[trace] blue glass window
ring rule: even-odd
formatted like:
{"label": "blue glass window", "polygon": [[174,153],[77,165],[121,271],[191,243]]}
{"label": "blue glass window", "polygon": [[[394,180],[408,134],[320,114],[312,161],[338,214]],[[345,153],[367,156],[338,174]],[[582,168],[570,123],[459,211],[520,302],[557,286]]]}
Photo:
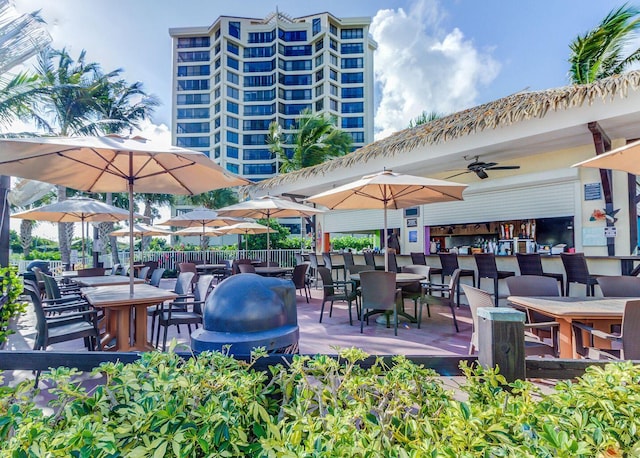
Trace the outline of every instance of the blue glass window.
{"label": "blue glass window", "polygon": [[214,128],[219,128],[220,126],[220,118],[219,116],[214,119]]}
{"label": "blue glass window", "polygon": [[239,139],[239,137],[238,133],[231,131],[227,131],[226,134],[227,143],[228,142],[237,144]]}
{"label": "blue glass window", "polygon": [[360,127],[364,127],[364,118],[360,117],[356,117],[358,118],[342,118],[342,128],[345,129],[352,129]]}
{"label": "blue glass window", "polygon": [[198,123],[177,123],[177,134],[198,133],[206,133],[210,132],[210,124],[207,122],[202,122]]}
{"label": "blue glass window", "polygon": [[280,54],[287,56],[307,56],[312,54],[313,50],[311,45],[284,46],[281,45],[279,49]]}
{"label": "blue glass window", "polygon": [[321,31],[321,19],[319,18],[314,18],[312,22],[312,31],[313,35],[315,35]]}
{"label": "blue glass window", "polygon": [[275,45],[270,46],[262,47],[252,47],[244,48],[244,58],[253,58],[270,57],[275,54]]}
{"label": "blue glass window", "polygon": [[363,143],[364,141],[364,133],[362,132],[350,132],[350,134],[352,137],[354,143]]}
{"label": "blue glass window", "polygon": [[227,111],[231,113],[238,114],[239,112],[239,108],[238,104],[230,101],[227,101]]}
{"label": "blue glass window", "polygon": [[236,74],[232,72],[228,71],[227,74],[227,81],[234,84],[239,84],[239,76]]}
{"label": "blue glass window", "polygon": [[230,21],[229,24],[229,35],[234,36],[232,37],[240,38],[241,25],[240,22],[234,21]]}
{"label": "blue glass window", "polygon": [[243,120],[243,130],[248,131],[264,130],[268,130],[270,125],[272,121],[271,119],[259,119],[255,120]]}
{"label": "blue glass window", "polygon": [[349,29],[342,29],[341,32],[341,38],[344,39],[354,39],[363,38],[363,29],[361,28],[351,28]]}
{"label": "blue glass window", "polygon": [[229,56],[227,56],[227,65],[232,68],[238,70],[239,68],[239,64],[238,60],[233,58]]}
{"label": "blue glass window", "polygon": [[178,137],[176,140],[177,146],[182,147],[191,148],[210,147],[210,139],[207,135],[207,137]]}
{"label": "blue glass window", "polygon": [[237,174],[239,171],[239,166],[238,164],[228,163],[226,165],[226,169],[231,172]]}
{"label": "blue glass window", "polygon": [[239,125],[239,121],[238,118],[227,116],[227,125],[228,127],[238,129]]}
{"label": "blue glass window", "polygon": [[227,86],[227,96],[231,98],[238,99],[239,99],[239,90],[233,87],[229,86]]}
{"label": "blue glass window", "polygon": [[243,135],[243,145],[264,145],[266,144],[267,134],[247,134]]}
{"label": "blue glass window", "polygon": [[248,35],[248,43],[269,43],[275,40],[275,31],[271,31],[267,32],[250,32]]}
{"label": "blue glass window", "polygon": [[330,75],[329,75],[331,80],[337,81],[338,79],[338,75],[336,70],[330,69]]}
{"label": "blue glass window", "polygon": [[296,119],[288,118],[280,118],[279,123],[280,126],[284,129],[296,129],[297,127],[297,123]]}
{"label": "blue glass window", "polygon": [[362,43],[344,43],[342,44],[341,45],[341,53],[344,54],[360,54],[364,52]]}
{"label": "blue glass window", "polygon": [[262,90],[244,91],[244,101],[271,101],[275,99],[275,88],[270,90]]}
{"label": "blue glass window", "polygon": [[206,76],[210,75],[210,65],[195,65],[193,66],[178,66],[177,76]]}
{"label": "blue glass window", "polygon": [[297,115],[306,109],[311,109],[311,104],[280,104],[280,113],[288,115]]}
{"label": "blue glass window", "polygon": [[279,83],[290,86],[303,85],[308,85],[312,84],[312,75],[308,74],[296,75],[289,75],[279,74]]}
{"label": "blue glass window", "polygon": [[275,78],[273,74],[272,75],[254,76],[244,76],[244,87],[259,87],[272,86],[275,82]]}
{"label": "blue glass window", "polygon": [[302,89],[288,90],[280,89],[279,93],[279,97],[285,100],[310,100],[312,97],[312,91],[309,89]]}
{"label": "blue glass window", "polygon": [[270,61],[246,62],[245,62],[243,67],[245,72],[249,73],[252,72],[265,72],[272,71],[275,67],[275,59],[274,59]]}
{"label": "blue glass window", "polygon": [[233,158],[237,159],[239,155],[239,151],[237,147],[232,147],[234,146],[227,145],[226,148],[226,154],[228,158]]}
{"label": "blue glass window", "polygon": [[220,158],[220,148],[219,146],[214,149],[214,158],[216,159]]}
{"label": "blue glass window", "polygon": [[243,171],[244,175],[271,175],[276,173],[275,164],[272,163],[268,164],[243,164]]}
{"label": "blue glass window", "polygon": [[363,102],[356,102],[344,103],[343,101],[342,106],[342,113],[362,113],[363,111]]}
{"label": "blue glass window", "polygon": [[243,160],[268,160],[273,159],[273,154],[270,150],[266,149],[243,149]]}
{"label": "blue glass window", "polygon": [[280,58],[279,63],[279,68],[288,71],[293,71],[312,70],[312,60],[300,60],[288,61]]}
{"label": "blue glass window", "polygon": [[178,91],[202,90],[209,90],[209,80],[208,79],[204,80],[178,80]]}
{"label": "blue glass window", "polygon": [[315,47],[315,51],[317,52],[323,49],[324,43],[324,42],[323,38],[321,38],[316,42]]}
{"label": "blue glass window", "polygon": [[228,51],[236,55],[239,55],[239,46],[231,42],[227,41],[227,51]]}
{"label": "blue glass window", "polygon": [[294,31],[287,31],[282,29],[278,29],[278,37],[282,40],[286,42],[305,41],[307,40],[307,34],[306,30]]}
{"label": "blue glass window", "polygon": [[341,76],[341,83],[346,84],[363,83],[363,74],[362,72],[359,72],[355,73],[342,73]]}
{"label": "blue glass window", "polygon": [[362,68],[363,66],[363,58],[342,58],[341,61],[341,68]]}
{"label": "blue glass window", "polygon": [[177,104],[180,105],[206,104],[210,103],[210,94],[177,94]]}
{"label": "blue glass window", "polygon": [[270,105],[248,105],[244,106],[244,116],[261,116],[274,114],[275,110],[275,103]]}
{"label": "blue glass window", "polygon": [[330,33],[334,35],[337,35],[337,28],[334,24],[330,24]]}
{"label": "blue glass window", "polygon": [[205,118],[209,118],[209,112],[210,114],[209,108],[185,108],[177,110],[177,119],[192,119]]}
{"label": "blue glass window", "polygon": [[186,37],[178,38],[177,48],[189,48],[206,47],[210,47],[210,37],[206,36],[202,37]]}
{"label": "blue glass window", "polygon": [[364,97],[363,92],[363,87],[359,86],[361,87],[356,87],[342,88],[341,92],[342,94],[342,98],[362,98]]}
{"label": "blue glass window", "polygon": [[195,51],[193,52],[179,52],[177,60],[179,62],[187,62],[206,61],[210,61],[210,55],[209,51]]}

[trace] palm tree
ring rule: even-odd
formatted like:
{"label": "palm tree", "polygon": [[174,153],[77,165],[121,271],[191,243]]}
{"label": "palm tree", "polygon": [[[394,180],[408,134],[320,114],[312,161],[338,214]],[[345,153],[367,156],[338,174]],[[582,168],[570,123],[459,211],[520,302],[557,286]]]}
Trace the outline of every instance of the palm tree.
{"label": "palm tree", "polygon": [[640,48],[627,49],[632,39],[636,37],[636,33],[640,27],[639,10],[625,4],[616,10],[612,10],[597,27],[583,35],[579,36],[570,44],[571,54],[569,58],[570,66],[569,75],[571,82],[575,84],[584,84],[621,73],[632,64],[640,60]]}
{"label": "palm tree", "polygon": [[413,119],[409,123],[409,128],[416,127],[420,125],[427,124],[438,119],[443,118],[444,114],[433,111],[429,112],[423,111],[420,115]]}
{"label": "palm tree", "polygon": [[279,171],[284,173],[319,164],[334,157],[343,156],[351,150],[352,138],[348,133],[337,128],[334,120],[324,114],[314,114],[309,110],[304,110],[297,122],[292,136],[283,135],[280,126],[275,122],[270,125],[267,142],[272,153],[276,154],[281,163]]}

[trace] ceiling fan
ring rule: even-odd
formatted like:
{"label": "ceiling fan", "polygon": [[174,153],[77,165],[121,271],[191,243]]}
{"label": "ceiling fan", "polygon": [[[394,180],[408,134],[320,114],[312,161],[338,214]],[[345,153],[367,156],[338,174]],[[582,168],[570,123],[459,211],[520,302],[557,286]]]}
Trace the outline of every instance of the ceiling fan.
{"label": "ceiling fan", "polygon": [[484,179],[488,178],[487,170],[512,170],[521,168],[517,165],[511,166],[499,166],[499,163],[495,162],[485,162],[479,160],[479,156],[475,156],[471,157],[464,156],[464,160],[469,160],[473,159],[473,161],[467,165],[467,170],[453,175],[446,178],[448,179],[467,173],[475,173],[480,179]]}

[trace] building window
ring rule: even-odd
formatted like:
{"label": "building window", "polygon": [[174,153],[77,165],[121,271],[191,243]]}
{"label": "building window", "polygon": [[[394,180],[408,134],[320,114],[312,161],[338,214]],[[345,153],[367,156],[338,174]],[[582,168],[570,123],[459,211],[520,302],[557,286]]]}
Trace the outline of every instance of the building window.
{"label": "building window", "polygon": [[187,48],[210,47],[210,37],[207,36],[203,37],[192,37],[178,38],[177,48]]}
{"label": "building window", "polygon": [[220,148],[218,145],[214,150],[214,158],[217,159],[220,157]]}
{"label": "building window", "polygon": [[330,48],[335,51],[337,51],[337,41],[331,38],[330,39]]}
{"label": "building window", "polygon": [[232,53],[236,55],[239,55],[239,46],[229,41],[227,41],[227,51]]}
{"label": "building window", "polygon": [[243,164],[243,171],[244,175],[271,175],[276,173],[275,164],[272,163],[268,164]]}
{"label": "building window", "polygon": [[243,160],[269,160],[273,159],[273,155],[271,151],[267,149],[243,149]]}
{"label": "building window", "polygon": [[344,39],[359,39],[363,38],[363,29],[361,28],[350,28],[348,29],[342,29],[341,32],[341,38]]}
{"label": "building window", "polygon": [[216,87],[216,89],[214,91],[214,97],[215,99],[219,99],[221,94],[221,89],[220,87]]}
{"label": "building window", "polygon": [[310,74],[294,75],[287,75],[279,74],[279,83],[289,86],[308,85],[312,84],[312,78]]}
{"label": "building window", "polygon": [[238,60],[233,58],[229,56],[227,56],[227,65],[232,68],[238,70],[239,68],[239,64]]}
{"label": "building window", "polygon": [[244,58],[259,58],[270,57],[275,54],[275,45],[270,46],[262,47],[252,47],[244,48]]}
{"label": "building window", "polygon": [[248,43],[269,43],[275,40],[275,31],[271,31],[267,32],[250,32],[248,35]]}
{"label": "building window", "polygon": [[271,101],[275,99],[275,88],[270,90],[264,90],[244,91],[244,102],[261,101]]}
{"label": "building window", "polygon": [[330,94],[334,96],[337,96],[338,94],[338,89],[336,85],[330,84]]}
{"label": "building window", "polygon": [[239,150],[238,148],[233,146],[227,145],[226,148],[226,155],[228,158],[232,158],[237,159],[239,156]]}
{"label": "building window", "polygon": [[269,61],[249,62],[245,62],[243,66],[245,72],[249,73],[252,72],[266,72],[274,70],[275,66],[275,59]]}
{"label": "building window", "polygon": [[216,113],[216,114],[220,112],[220,102],[219,102],[214,105],[214,113]]}
{"label": "building window", "polygon": [[342,44],[341,45],[341,53],[344,54],[360,54],[364,52],[362,43],[344,43]]}
{"label": "building window", "polygon": [[315,62],[316,67],[317,67],[323,64],[323,55],[321,54],[316,57]]}
{"label": "building window", "polygon": [[210,103],[210,98],[209,94],[177,94],[177,105],[193,105],[206,104]]}
{"label": "building window", "polygon": [[297,120],[294,118],[280,118],[279,120],[279,124],[281,128],[286,130],[295,129],[297,128]]}
{"label": "building window", "polygon": [[324,45],[324,41],[323,38],[320,38],[315,44],[315,51],[317,52],[323,49]]}
{"label": "building window", "polygon": [[317,35],[316,34],[321,32],[321,19],[319,18],[314,18],[312,22],[312,31],[313,35]]}
{"label": "building window", "polygon": [[177,137],[176,142],[177,146],[182,147],[191,148],[195,148],[210,147],[210,137]]}
{"label": "building window", "polygon": [[350,87],[348,88],[342,88],[342,98],[362,98],[364,97],[363,92],[363,87]]}
{"label": "building window", "polygon": [[231,116],[227,116],[227,125],[228,127],[238,129],[239,127],[239,119]]}
{"label": "building window", "polygon": [[338,111],[338,101],[334,100],[335,99],[330,99],[330,110],[334,111]]}
{"label": "building window", "polygon": [[338,65],[338,59],[336,55],[332,54],[330,54],[330,64],[337,67]]}
{"label": "building window", "polygon": [[239,136],[237,132],[230,131],[226,131],[226,138],[227,142],[231,143],[238,144]]}
{"label": "building window", "polygon": [[364,132],[349,132],[349,133],[352,137],[354,143],[364,143]]}
{"label": "building window", "polygon": [[240,34],[241,28],[240,22],[234,21],[230,21],[229,24],[229,35],[239,39],[240,38]]}
{"label": "building window", "polygon": [[363,83],[363,74],[362,72],[359,72],[355,73],[342,73],[341,76],[341,83],[346,84]]}
{"label": "building window", "polygon": [[238,85],[239,83],[239,75],[232,72],[228,71],[230,72],[227,72],[227,81],[234,84]]}
{"label": "building window", "polygon": [[363,66],[363,58],[342,58],[341,61],[341,68],[362,68]]}
{"label": "building window", "polygon": [[215,30],[215,39],[216,41],[219,37],[220,39],[221,32],[220,28],[219,28]]}
{"label": "building window", "polygon": [[325,70],[321,69],[317,71],[315,75],[316,75],[316,82],[318,82],[322,80],[324,76],[324,71]]}
{"label": "building window", "polygon": [[214,55],[216,56],[220,53],[221,49],[220,43],[219,45],[218,43],[215,47],[214,51]]}
{"label": "building window", "polygon": [[348,103],[344,102],[342,104],[342,113],[361,113],[364,111],[363,106],[363,102],[352,102]]}
{"label": "building window", "polygon": [[320,86],[316,86],[315,91],[315,96],[318,97],[322,95],[323,95],[324,91],[324,85],[318,85]]}
{"label": "building window", "polygon": [[210,55],[209,51],[195,51],[191,52],[178,52],[177,62],[187,62],[206,61],[210,61]]}
{"label": "building window", "polygon": [[227,111],[231,113],[238,114],[239,112],[239,108],[238,104],[230,101],[227,101]]}
{"label": "building window", "polygon": [[297,71],[312,70],[312,60],[300,60],[288,61],[280,58],[279,63],[279,68],[286,71]]}
{"label": "building window", "polygon": [[310,100],[312,96],[312,91],[309,89],[300,89],[288,90],[280,89],[279,97],[286,100]]}
{"label": "building window", "polygon": [[324,108],[324,102],[321,98],[321,100],[316,101],[315,105],[316,109],[316,112],[319,112],[323,110]]}
{"label": "building window", "polygon": [[231,172],[237,174],[239,171],[239,165],[237,164],[231,163],[227,163],[226,165],[226,169]]}
{"label": "building window", "polygon": [[243,120],[243,130],[247,131],[251,131],[268,130],[270,125],[272,121],[271,119],[257,119],[253,120]]}
{"label": "building window", "polygon": [[330,33],[337,36],[337,28],[334,24],[330,23],[329,26]]}
{"label": "building window", "polygon": [[209,88],[209,80],[178,80],[178,91],[206,90],[210,89]]}
{"label": "building window", "polygon": [[221,60],[219,58],[215,60],[214,64],[214,68],[217,69],[219,68],[221,64]]}
{"label": "building window", "polygon": [[176,133],[180,134],[201,133],[210,133],[210,124],[207,122],[201,122],[199,123],[177,123],[177,129]]}
{"label": "building window", "polygon": [[214,129],[216,129],[220,127],[220,118],[219,116],[214,119]]}
{"label": "building window", "polygon": [[310,56],[313,52],[311,45],[298,45],[296,46],[281,46],[279,50],[280,54],[287,56]]}
{"label": "building window", "polygon": [[214,142],[215,144],[220,143],[220,132],[216,132],[215,134],[214,132]]}
{"label": "building window", "polygon": [[329,71],[330,75],[329,75],[331,80],[338,81],[338,75],[336,70],[330,69]]}
{"label": "building window", "polygon": [[239,90],[233,87],[229,86],[227,86],[227,96],[231,98],[238,99],[239,99]]}
{"label": "building window", "polygon": [[206,76],[210,75],[210,65],[195,65],[193,66],[178,66],[177,76],[181,77],[188,76]]}
{"label": "building window", "polygon": [[259,87],[270,86],[274,85],[275,81],[274,75],[266,75],[262,76],[244,76],[244,87]]}
{"label": "building window", "polygon": [[267,141],[267,134],[247,134],[243,135],[243,145],[265,145]]}
{"label": "building window", "polygon": [[278,37],[282,40],[286,42],[307,41],[307,34],[306,30],[292,31],[287,31],[282,29],[278,29]]}
{"label": "building window", "polygon": [[209,108],[184,108],[177,110],[177,119],[198,119],[209,118],[209,112],[210,114]]}
{"label": "building window", "polygon": [[216,74],[214,78],[214,84],[218,84],[221,80],[220,72],[216,73]]}
{"label": "building window", "polygon": [[361,128],[364,126],[363,117],[343,117],[342,120],[341,124],[342,128],[346,129],[351,128]]}
{"label": "building window", "polygon": [[270,105],[248,105],[244,106],[244,116],[263,116],[270,115],[274,114],[275,110],[275,103]]}
{"label": "building window", "polygon": [[311,109],[311,104],[280,104],[279,113],[287,115],[297,115],[306,109]]}

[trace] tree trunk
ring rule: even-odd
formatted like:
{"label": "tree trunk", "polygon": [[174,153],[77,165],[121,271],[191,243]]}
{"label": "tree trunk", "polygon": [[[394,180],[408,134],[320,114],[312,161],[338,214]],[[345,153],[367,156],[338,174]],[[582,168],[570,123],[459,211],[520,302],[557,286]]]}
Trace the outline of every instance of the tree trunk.
{"label": "tree trunk", "polygon": [[[111,249],[112,263],[115,264],[121,264],[119,257],[119,254],[117,244],[117,237],[113,236],[109,236],[109,245]],[[106,204],[113,205],[113,193],[106,193]],[[106,233],[112,232],[114,226],[113,223],[110,224],[111,230]]]}
{"label": "tree trunk", "polygon": [[20,242],[23,249],[23,256],[26,257],[30,254],[31,247],[33,240],[33,233],[34,221],[30,220],[22,219],[20,227]]}
{"label": "tree trunk", "polygon": [[[70,265],[71,263],[70,257],[71,245],[73,234],[73,223],[58,223],[58,235],[59,249],[63,265]],[[57,186],[58,201],[60,202],[66,200],[66,187],[62,186]],[[71,229],[68,229],[70,225]]]}

